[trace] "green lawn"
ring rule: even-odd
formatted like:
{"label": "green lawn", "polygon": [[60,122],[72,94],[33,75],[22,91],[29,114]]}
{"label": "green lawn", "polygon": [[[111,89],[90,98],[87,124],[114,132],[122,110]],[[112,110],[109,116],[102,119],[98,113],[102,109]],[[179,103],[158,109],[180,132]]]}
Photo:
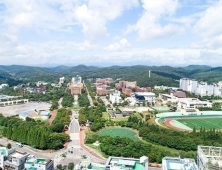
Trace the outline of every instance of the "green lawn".
{"label": "green lawn", "polygon": [[102,117],[106,120],[109,120],[110,118],[110,116],[108,112],[103,112],[103,113]]}
{"label": "green lawn", "polygon": [[209,129],[214,129],[212,128],[218,129],[222,129],[222,118],[203,118],[201,119],[178,119],[176,120],[183,124],[184,124],[189,127],[193,129],[195,127],[198,131],[202,126],[202,128]]}
{"label": "green lawn", "polygon": [[103,136],[110,136],[115,137],[117,136],[122,137],[126,137],[136,141],[140,140],[139,139],[136,135],[136,132],[133,131],[129,129],[125,128],[117,128],[113,127],[115,128],[107,128],[103,129],[98,132],[98,135]]}
{"label": "green lawn", "polygon": [[129,117],[120,117],[116,118],[111,119],[114,121],[127,121]]}

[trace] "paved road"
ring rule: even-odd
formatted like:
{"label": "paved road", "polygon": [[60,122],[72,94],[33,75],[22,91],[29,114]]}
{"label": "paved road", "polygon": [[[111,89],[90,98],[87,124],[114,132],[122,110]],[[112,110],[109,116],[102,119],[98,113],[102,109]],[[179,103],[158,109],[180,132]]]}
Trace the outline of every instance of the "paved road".
{"label": "paved road", "polygon": [[90,106],[94,106],[93,101],[90,95],[89,94],[88,89],[83,80],[83,83],[86,89],[88,95],[87,96],[89,100],[90,104]]}

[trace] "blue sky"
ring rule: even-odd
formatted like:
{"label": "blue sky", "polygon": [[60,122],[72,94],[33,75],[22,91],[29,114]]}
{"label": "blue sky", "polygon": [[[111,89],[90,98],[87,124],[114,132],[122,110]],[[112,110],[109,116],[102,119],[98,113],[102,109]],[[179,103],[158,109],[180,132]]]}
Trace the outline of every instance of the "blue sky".
{"label": "blue sky", "polygon": [[177,66],[193,64],[219,66],[222,64],[222,1],[220,0],[128,0],[53,0],[0,0],[0,63],[6,65],[16,64],[29,65],[74,65],[81,64],[101,66],[118,65],[133,65],[137,64],[146,65],[168,65]]}

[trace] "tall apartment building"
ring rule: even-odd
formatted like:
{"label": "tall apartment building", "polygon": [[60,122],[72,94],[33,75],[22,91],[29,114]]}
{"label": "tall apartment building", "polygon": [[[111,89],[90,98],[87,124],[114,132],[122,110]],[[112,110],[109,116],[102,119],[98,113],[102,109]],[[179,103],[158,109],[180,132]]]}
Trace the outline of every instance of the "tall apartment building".
{"label": "tall apartment building", "polygon": [[222,87],[219,87],[221,86],[215,84],[213,85],[209,85],[205,82],[197,82],[196,80],[192,80],[188,78],[184,78],[180,79],[180,89],[182,89],[184,91],[195,94],[195,95],[204,96],[222,96]]}
{"label": "tall apartment building", "polygon": [[208,146],[198,146],[197,159],[197,164],[199,168],[199,170],[221,170],[222,168],[222,161],[221,163],[222,157],[222,147]]}

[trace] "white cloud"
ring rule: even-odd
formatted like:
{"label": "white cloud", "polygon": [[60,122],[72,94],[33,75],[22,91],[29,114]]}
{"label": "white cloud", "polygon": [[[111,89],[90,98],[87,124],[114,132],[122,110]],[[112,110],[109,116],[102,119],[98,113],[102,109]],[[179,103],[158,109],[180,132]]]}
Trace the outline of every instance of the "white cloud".
{"label": "white cloud", "polygon": [[222,34],[222,26],[221,17],[222,5],[222,1],[219,1],[208,8],[204,14],[199,20],[194,27],[197,34],[204,37],[214,36]]}
{"label": "white cloud", "polygon": [[222,26],[221,17],[222,5],[222,1],[218,1],[206,9],[208,10],[204,11],[204,12],[200,18],[194,26],[194,32],[202,39],[198,42],[194,42],[191,47],[197,48],[201,48],[214,49],[221,48],[222,44]]}
{"label": "white cloud", "polygon": [[150,0],[142,0],[144,11],[142,15],[135,25],[129,25],[126,31],[127,34],[133,31],[137,31],[139,40],[144,40],[168,36],[182,31],[182,30],[178,25],[171,23],[163,24],[163,26],[160,22],[160,20],[165,18],[165,17],[173,15],[179,6],[178,0],[154,0],[156,1]]}
{"label": "white cloud", "polygon": [[106,27],[107,21],[109,21],[115,19],[120,16],[123,12],[124,10],[129,9],[133,7],[138,5],[138,1],[136,0],[120,0],[122,1],[116,0],[109,1],[99,0],[89,0],[88,4],[84,4],[76,7],[75,11],[74,16],[83,29],[82,30],[83,32],[89,40],[94,40],[99,37],[102,36],[106,36],[108,35]]}
{"label": "white cloud", "polygon": [[126,40],[128,39],[124,38],[122,39],[118,42],[108,45],[110,46],[104,47],[105,50],[110,51],[123,51],[129,49],[130,45],[130,43]]}

